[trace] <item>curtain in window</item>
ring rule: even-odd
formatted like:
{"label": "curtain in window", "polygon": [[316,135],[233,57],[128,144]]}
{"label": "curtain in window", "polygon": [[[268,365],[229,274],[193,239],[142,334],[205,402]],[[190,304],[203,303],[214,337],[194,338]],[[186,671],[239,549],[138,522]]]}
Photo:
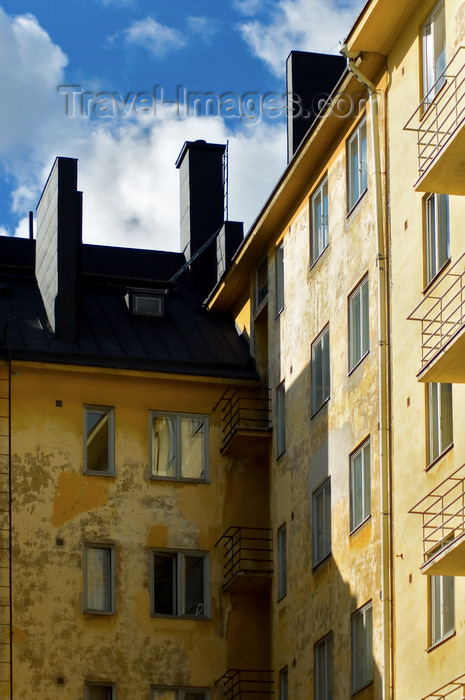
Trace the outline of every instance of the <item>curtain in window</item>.
{"label": "curtain in window", "polygon": [[175,417],[163,416],[153,416],[153,423],[152,448],[153,452],[152,456],[153,474],[157,476],[175,476],[176,434]]}
{"label": "curtain in window", "polygon": [[191,418],[182,416],[180,419],[181,433],[181,472],[183,478],[188,478],[199,479],[203,477],[204,467],[205,431],[204,419],[200,418]]}
{"label": "curtain in window", "polygon": [[112,589],[111,576],[111,548],[86,547],[86,580],[87,588],[86,595],[87,609],[97,611],[107,612],[112,610],[112,597],[111,593]]}

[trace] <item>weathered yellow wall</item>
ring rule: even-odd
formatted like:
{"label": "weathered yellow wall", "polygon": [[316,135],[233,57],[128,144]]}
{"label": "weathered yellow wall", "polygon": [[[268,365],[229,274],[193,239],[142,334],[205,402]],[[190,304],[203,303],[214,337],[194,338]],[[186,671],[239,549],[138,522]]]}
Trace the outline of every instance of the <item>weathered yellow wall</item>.
{"label": "weathered yellow wall", "polygon": [[[335,698],[351,697],[351,613],[372,599],[374,628],[374,684],[359,693],[360,698],[379,698],[380,690],[378,669],[381,655],[380,557],[378,410],[377,278],[372,165],[370,165],[368,190],[351,214],[347,217],[345,139],[356,123],[348,118],[342,128],[341,140],[328,152],[325,167],[315,168],[311,179],[303,185],[301,203],[289,221],[277,223],[275,235],[268,248],[268,309],[265,334],[262,320],[255,324],[255,344],[267,341],[267,371],[274,401],[276,388],[284,379],[286,388],[286,451],[276,460],[276,443],[271,449],[271,521],[275,533],[283,523],[287,523],[287,595],[278,602],[277,576],[273,578],[272,601],[272,661],[277,685],[279,669],[289,666],[289,697],[314,699],[314,644],[332,630],[334,637]],[[372,517],[350,536],[349,455],[367,436],[371,436]],[[370,315],[370,353],[352,373],[348,376],[348,295],[368,271],[369,275]],[[328,404],[311,419],[311,344],[329,321],[330,327],[331,368],[331,397]],[[313,570],[312,493],[331,475],[332,505],[332,555]],[[310,269],[309,216],[309,197],[327,171],[329,180],[329,246],[315,265]],[[275,311],[275,243],[282,238],[284,243],[285,308],[277,318]],[[369,140],[369,164],[372,157]],[[275,572],[278,566],[275,551]]]}
{"label": "weathered yellow wall", "polygon": [[[426,442],[425,386],[415,378],[420,366],[421,324],[406,319],[423,297],[423,264],[422,193],[415,192],[413,186],[418,177],[416,133],[402,129],[421,101],[421,28],[436,2],[417,2],[409,19],[401,28],[388,58],[388,68],[390,76],[389,102],[390,164],[391,168],[390,187],[391,304],[392,322],[391,352],[392,362],[393,511],[394,527],[393,555],[395,600],[394,613],[395,673],[395,692],[397,698],[424,697],[464,672],[463,653],[465,638],[465,582],[461,577],[455,580],[455,615],[456,635],[429,651],[427,577],[419,572],[422,561],[422,516],[409,514],[408,510],[464,462],[465,438],[464,412],[465,386],[453,385],[454,448],[427,471]],[[447,61],[451,58],[457,47],[465,43],[465,3],[461,0],[446,0]],[[450,196],[450,240],[452,262],[464,251],[463,223],[465,215],[464,197]]]}
{"label": "weathered yellow wall", "polygon": [[[268,623],[257,615],[237,621],[232,611],[235,603],[232,595],[222,595],[223,553],[215,544],[229,525],[268,526],[267,489],[253,463],[221,456],[221,410],[211,411],[226,388],[220,381],[184,381],[126,373],[14,363],[12,384],[13,604],[14,626],[14,697],[48,700],[52,698],[82,698],[85,679],[117,682],[118,697],[147,700],[150,684],[189,685],[209,687],[228,669],[227,664],[248,650],[255,663],[269,664],[267,650],[259,644]],[[151,618],[150,614],[149,560],[151,546],[210,551],[211,585],[211,620]],[[210,417],[210,479],[208,484],[149,480],[149,410],[207,413]],[[84,542],[114,543],[116,556],[116,615],[84,615],[82,562]],[[83,475],[83,404],[115,406],[116,476]],[[235,626],[233,649],[230,643],[229,625]],[[56,686],[56,677],[65,676],[65,687]],[[63,538],[64,546],[56,546],[56,538]],[[63,401],[62,407],[56,407],[55,400]]]}

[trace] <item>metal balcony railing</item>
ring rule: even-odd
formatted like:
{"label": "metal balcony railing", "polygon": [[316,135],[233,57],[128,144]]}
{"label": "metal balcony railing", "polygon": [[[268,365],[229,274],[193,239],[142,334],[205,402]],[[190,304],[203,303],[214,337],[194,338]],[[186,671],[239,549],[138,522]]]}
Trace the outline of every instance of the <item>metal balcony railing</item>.
{"label": "metal balcony railing", "polygon": [[442,686],[429,695],[423,697],[422,700],[434,700],[432,699],[443,700],[447,699],[450,700],[463,700],[465,697],[465,674],[462,675]]}
{"label": "metal balcony railing", "polygon": [[465,47],[460,47],[436,82],[417,108],[404,127],[405,130],[412,130],[417,132],[419,182],[465,119]]}
{"label": "metal balcony railing", "polygon": [[457,260],[438,280],[428,291],[418,306],[413,310],[407,319],[421,321],[421,345],[422,355],[420,372],[424,370],[454,338],[463,328],[465,321],[465,252]]}
{"label": "metal balcony railing", "polygon": [[272,671],[266,670],[242,670],[230,669],[217,681],[216,685],[222,687],[224,700],[268,700],[274,695],[273,686],[273,676]]}
{"label": "metal balcony railing", "polygon": [[227,390],[218,403],[223,403],[222,418],[223,440],[222,451],[228,445],[232,438],[238,431],[255,432],[269,432],[271,427],[271,398],[269,389],[259,389],[243,388],[245,389]]}
{"label": "metal balcony railing", "polygon": [[253,528],[230,526],[217,543],[222,543],[224,548],[224,581],[223,588],[227,588],[236,576],[258,577],[271,576],[273,569],[272,546],[272,530],[268,528]]}
{"label": "metal balcony railing", "polygon": [[424,564],[432,562],[434,557],[445,552],[446,548],[452,547],[465,532],[465,463],[436,487],[408,512],[422,515],[423,523],[423,550]]}

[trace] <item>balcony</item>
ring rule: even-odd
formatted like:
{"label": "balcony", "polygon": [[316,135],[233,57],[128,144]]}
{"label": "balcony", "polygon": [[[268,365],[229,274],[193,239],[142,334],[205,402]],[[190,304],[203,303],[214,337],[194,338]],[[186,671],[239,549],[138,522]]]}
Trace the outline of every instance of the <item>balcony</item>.
{"label": "balcony", "polygon": [[460,47],[457,51],[436,83],[420,104],[403,129],[417,131],[418,179],[415,184],[415,191],[465,195],[465,47]]}
{"label": "balcony", "polygon": [[272,548],[272,530],[267,528],[252,528],[231,526],[223,535],[216,545],[222,544],[224,548],[224,577],[223,590],[231,592],[240,591],[262,591],[269,587],[273,569]]}
{"label": "balcony", "polygon": [[423,523],[423,564],[421,568],[422,573],[430,575],[465,576],[465,464],[442,482],[408,512],[422,515]]}
{"label": "balcony", "polygon": [[442,686],[429,695],[422,698],[422,700],[463,700],[465,697],[465,674],[462,675]]}
{"label": "balcony", "polygon": [[417,376],[422,382],[465,383],[465,253],[451,266],[445,272],[429,290],[421,302],[408,317],[411,320],[421,321],[421,368]]}
{"label": "balcony", "polygon": [[273,676],[272,671],[264,670],[235,670],[233,669],[228,671],[217,681],[216,685],[223,689],[223,696],[224,700],[268,700],[273,697]]}
{"label": "balcony", "polygon": [[222,404],[222,430],[223,434],[222,453],[232,456],[256,456],[268,454],[271,431],[271,398],[269,389],[243,388],[234,390],[227,390],[216,406]]}

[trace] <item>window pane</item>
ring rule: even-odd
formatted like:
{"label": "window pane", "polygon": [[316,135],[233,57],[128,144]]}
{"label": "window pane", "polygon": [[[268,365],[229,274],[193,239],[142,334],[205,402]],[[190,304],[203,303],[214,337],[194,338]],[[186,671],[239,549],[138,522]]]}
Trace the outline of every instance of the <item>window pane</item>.
{"label": "window pane", "polygon": [[356,137],[354,137],[349,144],[349,209],[356,203],[360,196],[359,179],[359,164],[358,141]]}
{"label": "window pane", "polygon": [[87,471],[106,472],[110,471],[110,410],[102,409],[95,409],[85,408],[86,432],[86,458],[85,467]]}
{"label": "window pane", "polygon": [[351,528],[353,529],[362,522],[363,518],[362,501],[363,486],[362,469],[362,452],[360,452],[355,456],[353,457],[352,464],[352,519]]}
{"label": "window pane", "polygon": [[452,392],[452,384],[445,384],[429,383],[427,390],[428,439],[428,463],[432,462],[453,442]]}
{"label": "window pane", "polygon": [[366,122],[362,122],[364,123],[360,127],[359,134],[360,142],[359,140],[360,156],[360,195],[367,189],[367,137]]}
{"label": "window pane", "polygon": [[443,616],[444,620],[443,631],[445,637],[455,629],[454,598],[454,577],[445,576],[443,579]]}
{"label": "window pane", "polygon": [[199,479],[204,476],[205,432],[205,421],[201,418],[195,418],[181,417],[181,473],[183,478],[190,478]]}
{"label": "window pane", "polygon": [[443,451],[453,442],[452,417],[452,384],[441,384],[441,402],[440,406],[441,418],[440,422],[441,436],[441,451]]}
{"label": "window pane", "polygon": [[281,598],[286,594],[287,590],[287,540],[286,525],[282,525],[278,531],[278,597]]}
{"label": "window pane", "polygon": [[257,297],[257,305],[259,305],[266,297],[268,293],[268,271],[267,266],[268,262],[266,256],[258,266],[256,279],[257,291],[256,293]]}
{"label": "window pane", "polygon": [[280,700],[288,700],[288,672],[287,668],[280,670]]}
{"label": "window pane", "polygon": [[205,700],[206,696],[205,692],[201,691],[185,691],[183,696],[183,700]]}
{"label": "window pane", "polygon": [[278,457],[285,451],[285,386],[283,382],[276,390],[277,408],[277,455]]}
{"label": "window pane", "polygon": [[328,554],[331,550],[331,492],[330,483],[328,483],[324,490],[324,509],[325,517],[324,530],[325,534],[324,543],[324,555]]}
{"label": "window pane", "polygon": [[368,284],[368,277],[362,284],[361,292],[362,298],[361,297],[362,311],[362,356],[369,351],[369,307]]}
{"label": "window pane", "polygon": [[176,428],[175,417],[159,416],[153,416],[152,451],[152,474],[155,476],[161,476],[176,477]]}
{"label": "window pane", "polygon": [[361,322],[361,299],[360,288],[350,297],[349,308],[350,317],[349,321],[350,343],[350,369],[352,369],[360,360],[362,356],[361,335],[362,335]]}
{"label": "window pane", "polygon": [[153,554],[153,582],[154,590],[153,611],[155,614],[172,615],[176,614],[176,554],[173,553],[169,554]]}
{"label": "window pane", "polygon": [[437,244],[438,254],[438,259],[437,266],[438,272],[449,258],[449,208],[448,195],[440,194],[436,195],[437,203],[437,222],[438,240]]}
{"label": "window pane", "polygon": [[206,615],[204,595],[205,587],[205,570],[204,572],[205,558],[202,556],[184,556],[184,579],[185,591],[184,614],[189,615],[202,616]]}
{"label": "window pane", "polygon": [[282,243],[281,243],[276,250],[276,312],[279,313],[284,307],[284,247]]}
{"label": "window pane", "polygon": [[353,678],[353,690],[356,691],[371,682],[373,677],[372,666],[373,662],[372,657],[372,608],[371,603],[352,616],[352,656]]}
{"label": "window pane", "polygon": [[423,54],[422,56],[423,64],[424,95],[428,103],[432,101],[437,93],[445,82],[445,78],[441,77],[446,65],[446,35],[445,22],[444,3],[442,2],[437,6],[425,25],[423,29]]}
{"label": "window pane", "polygon": [[113,607],[112,594],[112,573],[111,569],[112,555],[112,550],[109,548],[86,547],[86,608],[88,611],[105,612],[111,612]]}

